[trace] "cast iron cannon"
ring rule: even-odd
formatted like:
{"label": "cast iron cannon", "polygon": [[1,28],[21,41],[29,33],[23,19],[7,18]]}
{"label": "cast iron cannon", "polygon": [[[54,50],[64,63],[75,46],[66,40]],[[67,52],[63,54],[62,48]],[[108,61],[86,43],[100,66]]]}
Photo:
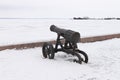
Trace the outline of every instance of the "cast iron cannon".
{"label": "cast iron cannon", "polygon": [[[52,44],[47,42],[44,43],[42,49],[43,57],[45,58],[54,59],[55,53],[59,52],[57,51],[62,51],[68,54],[74,55],[72,56],[76,58],[73,59],[73,61],[81,64],[83,62],[87,63],[88,61],[88,55],[83,51],[78,49],[77,44],[79,41],[80,43],[80,34],[81,33],[70,30],[63,29],[59,28],[54,25],[51,25],[50,28],[50,30],[57,33],[57,38],[55,46],[55,49]],[[64,42],[63,40],[64,38]],[[58,47],[59,46],[61,47]]]}
{"label": "cast iron cannon", "polygon": [[59,35],[65,38],[65,40],[69,41],[73,43],[76,43],[80,41],[80,34],[77,32],[70,30],[61,29],[55,26],[56,25],[51,25],[50,30],[57,33]]}

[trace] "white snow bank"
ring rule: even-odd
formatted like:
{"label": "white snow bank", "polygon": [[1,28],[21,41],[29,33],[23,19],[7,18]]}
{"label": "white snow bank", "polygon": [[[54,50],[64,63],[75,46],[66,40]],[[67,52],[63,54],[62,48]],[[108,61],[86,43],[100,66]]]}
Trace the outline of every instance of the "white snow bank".
{"label": "white snow bank", "polygon": [[83,44],[81,43],[79,44],[79,48],[87,53],[89,57],[89,63],[87,64],[84,63],[80,65],[80,64],[75,63],[71,62],[69,60],[65,60],[67,59],[67,55],[62,52],[55,55],[55,59],[54,60],[44,59],[42,56],[41,48],[28,49],[24,50],[8,50],[0,51],[0,80],[119,80],[120,78],[120,39],[112,39],[114,40],[101,41],[103,42],[87,43]]}

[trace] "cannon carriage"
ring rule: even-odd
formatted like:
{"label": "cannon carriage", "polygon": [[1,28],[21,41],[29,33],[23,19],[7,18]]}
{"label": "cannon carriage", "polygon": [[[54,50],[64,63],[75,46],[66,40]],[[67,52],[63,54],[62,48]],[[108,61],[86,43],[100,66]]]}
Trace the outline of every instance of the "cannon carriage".
{"label": "cannon carriage", "polygon": [[[57,33],[57,39],[55,45],[55,47],[52,47],[54,46],[50,43],[46,42],[43,44],[42,51],[44,59],[45,58],[54,59],[55,53],[60,52],[58,51],[62,51],[68,54],[70,54],[74,56],[75,57],[77,58],[73,59],[73,62],[76,62],[81,64],[83,62],[88,63],[88,55],[83,51],[78,49],[77,44],[79,41],[80,43],[80,36],[79,32],[77,32],[70,30],[63,29],[59,28],[54,25],[51,25],[50,28],[50,30]],[[65,39],[64,40],[64,41],[61,40]],[[58,47],[59,46],[61,47]]]}

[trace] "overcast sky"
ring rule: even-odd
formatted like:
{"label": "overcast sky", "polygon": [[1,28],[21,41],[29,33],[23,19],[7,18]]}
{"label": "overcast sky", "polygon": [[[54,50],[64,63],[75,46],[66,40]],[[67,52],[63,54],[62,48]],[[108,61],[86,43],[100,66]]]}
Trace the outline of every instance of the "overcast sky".
{"label": "overcast sky", "polygon": [[81,16],[84,17],[84,16],[95,17],[120,17],[120,0],[0,0],[0,17],[16,17],[29,18],[27,17],[33,18],[31,17],[40,18],[69,18]]}

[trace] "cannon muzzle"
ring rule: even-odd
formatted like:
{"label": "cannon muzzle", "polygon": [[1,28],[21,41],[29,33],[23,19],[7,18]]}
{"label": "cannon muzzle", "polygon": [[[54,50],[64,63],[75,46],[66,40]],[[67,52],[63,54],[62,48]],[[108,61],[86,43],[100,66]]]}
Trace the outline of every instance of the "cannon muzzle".
{"label": "cannon muzzle", "polygon": [[65,38],[66,41],[69,41],[73,43],[76,43],[80,41],[80,34],[81,33],[70,30],[63,29],[59,28],[54,25],[51,25],[50,28],[51,31],[55,32],[59,35]]}

